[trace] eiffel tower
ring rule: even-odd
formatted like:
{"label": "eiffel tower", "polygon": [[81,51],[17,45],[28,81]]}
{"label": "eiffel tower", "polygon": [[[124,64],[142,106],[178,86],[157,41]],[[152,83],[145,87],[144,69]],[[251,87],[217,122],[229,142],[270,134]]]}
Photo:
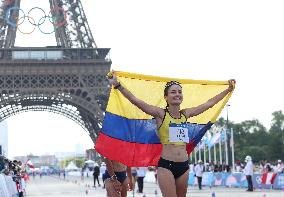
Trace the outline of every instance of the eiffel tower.
{"label": "eiffel tower", "polygon": [[[14,46],[20,18],[19,17],[21,10],[21,0],[0,0],[0,110],[0,121],[19,113],[30,111],[47,111],[63,115],[75,121],[87,131],[93,142],[95,142],[102,124],[103,117],[109,93],[109,86],[105,76],[110,71],[111,60],[109,57],[110,48],[97,48],[97,47],[88,24],[87,19],[82,4],[80,0],[49,0],[51,20],[54,30],[57,46],[47,47],[16,47]],[[25,21],[30,17],[24,16]]]}

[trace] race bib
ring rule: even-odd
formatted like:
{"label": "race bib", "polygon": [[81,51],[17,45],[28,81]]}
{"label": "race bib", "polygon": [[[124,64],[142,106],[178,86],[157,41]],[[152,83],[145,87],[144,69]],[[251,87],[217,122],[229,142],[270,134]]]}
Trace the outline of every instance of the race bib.
{"label": "race bib", "polygon": [[186,128],[184,124],[180,124],[170,123],[169,126],[169,142],[182,142],[189,143],[188,128]]}

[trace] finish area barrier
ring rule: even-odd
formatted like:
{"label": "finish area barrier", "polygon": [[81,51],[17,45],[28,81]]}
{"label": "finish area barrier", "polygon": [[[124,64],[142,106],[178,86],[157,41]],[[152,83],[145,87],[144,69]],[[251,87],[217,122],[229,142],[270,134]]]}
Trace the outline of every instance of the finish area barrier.
{"label": "finish area barrier", "polygon": [[[208,172],[204,172],[202,176],[202,185],[211,187],[215,186],[236,187],[247,187],[247,183],[246,176],[242,173],[220,173]],[[262,178],[262,174],[254,174],[252,178],[254,188],[259,189],[263,188],[264,189],[271,189],[269,188],[276,189],[284,189],[284,173],[280,173],[282,174],[277,174],[273,184],[271,185],[266,185],[261,183]],[[196,178],[194,173],[192,171],[190,174],[189,172],[189,177],[188,184],[191,185],[197,185],[197,178]]]}

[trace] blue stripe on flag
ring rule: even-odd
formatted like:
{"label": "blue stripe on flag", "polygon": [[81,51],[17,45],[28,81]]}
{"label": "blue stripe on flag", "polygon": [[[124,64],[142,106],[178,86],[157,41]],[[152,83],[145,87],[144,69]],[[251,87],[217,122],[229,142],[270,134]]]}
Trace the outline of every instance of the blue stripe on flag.
{"label": "blue stripe on flag", "polygon": [[[125,141],[129,142],[133,142],[145,144],[160,144],[159,138],[157,134],[157,130],[156,123],[155,119],[128,119],[115,114],[109,113],[111,112],[106,112],[105,115],[102,130],[103,133],[111,137]],[[201,124],[197,124],[187,123],[186,127],[188,128],[189,141],[194,140],[195,144],[199,142],[207,130],[213,125],[210,121],[207,125]]]}

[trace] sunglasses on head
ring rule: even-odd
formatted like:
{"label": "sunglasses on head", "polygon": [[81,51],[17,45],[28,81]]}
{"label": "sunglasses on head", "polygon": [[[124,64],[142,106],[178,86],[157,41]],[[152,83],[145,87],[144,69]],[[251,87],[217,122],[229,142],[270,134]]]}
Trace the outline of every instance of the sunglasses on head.
{"label": "sunglasses on head", "polygon": [[180,85],[180,83],[176,81],[172,81],[168,82],[165,86],[165,88],[167,88],[173,85]]}

